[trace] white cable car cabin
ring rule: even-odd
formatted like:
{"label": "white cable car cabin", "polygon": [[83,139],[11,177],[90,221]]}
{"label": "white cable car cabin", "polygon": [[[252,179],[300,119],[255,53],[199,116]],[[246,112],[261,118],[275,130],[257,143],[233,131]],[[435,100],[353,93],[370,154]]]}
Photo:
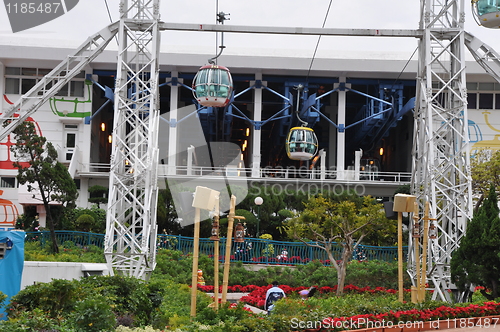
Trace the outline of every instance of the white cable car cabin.
{"label": "white cable car cabin", "polygon": [[224,107],[229,103],[233,89],[233,82],[228,68],[218,65],[212,64],[210,65],[202,66],[195,76],[192,87],[194,96],[200,105],[208,107]]}
{"label": "white cable car cabin", "polygon": [[500,0],[473,0],[473,4],[475,5],[475,10],[473,10],[473,14],[477,17],[479,24],[485,27],[490,28],[500,28]]}
{"label": "white cable car cabin", "polygon": [[286,143],[286,151],[289,158],[293,160],[300,160],[302,161],[309,160],[315,156],[318,150],[318,141],[313,129],[306,127],[293,127],[290,131],[287,138]]}

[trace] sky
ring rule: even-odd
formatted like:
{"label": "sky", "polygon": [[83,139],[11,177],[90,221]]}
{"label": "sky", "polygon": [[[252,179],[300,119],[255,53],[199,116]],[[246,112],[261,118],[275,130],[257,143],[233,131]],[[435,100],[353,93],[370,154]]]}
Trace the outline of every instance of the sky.
{"label": "sky", "polygon": [[[230,14],[226,25],[270,26],[291,27],[322,27],[331,0],[310,0],[306,1],[292,0],[194,0],[184,1],[160,0],[161,21],[175,23],[215,24],[216,12],[222,11]],[[76,6],[66,14],[42,25],[12,34],[5,6],[0,8],[0,37],[3,43],[15,45],[44,45],[77,47],[85,41],[87,37],[99,31],[113,21],[118,21],[119,0],[80,0]],[[420,14],[419,10],[420,0],[388,0],[378,1],[368,0],[346,1],[333,0],[325,24],[325,28],[415,29],[419,26]],[[388,54],[393,57],[407,60],[417,47],[417,39],[405,37],[331,37],[321,37],[315,57],[344,57],[354,54],[361,54],[366,56],[387,58]],[[290,55],[308,58],[312,57],[318,40],[318,36],[296,36],[249,34],[231,34],[224,34],[225,54],[266,55]],[[216,34],[212,32],[196,32],[164,31],[161,38],[162,51],[179,52],[216,52]],[[464,0],[466,8],[466,17],[465,30],[471,33],[500,52],[500,30],[481,27],[474,21],[468,0]],[[111,20],[109,16],[107,8],[110,10]]]}

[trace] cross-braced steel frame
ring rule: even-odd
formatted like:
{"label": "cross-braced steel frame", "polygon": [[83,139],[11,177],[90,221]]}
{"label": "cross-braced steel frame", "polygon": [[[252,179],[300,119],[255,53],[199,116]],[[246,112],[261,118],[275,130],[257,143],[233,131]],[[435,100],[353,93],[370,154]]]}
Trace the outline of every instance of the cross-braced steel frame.
{"label": "cross-braced steel frame", "polygon": [[109,196],[105,243],[105,254],[108,264],[113,272],[145,279],[155,267],[155,253],[157,229],[156,225],[158,149],[159,109],[158,101],[159,47],[160,42],[159,23],[159,0],[134,0],[129,7],[127,0],[122,0],[120,4],[121,17],[118,32],[118,56],[115,92],[112,154],[109,184]]}
{"label": "cross-braced steel frame", "polygon": [[[437,220],[431,222],[438,228],[437,236],[429,240],[427,273],[429,286],[434,289],[433,298],[447,301],[451,301],[448,290],[454,288],[452,284],[449,265],[452,253],[457,247],[466,230],[467,221],[472,213],[472,195],[469,156],[469,146],[465,65],[464,0],[421,0],[420,28],[424,34],[419,42],[419,64],[417,82],[417,97],[414,120],[413,165],[412,192],[417,196],[422,213],[425,202],[430,202],[430,217]],[[416,274],[415,263],[420,257],[414,257],[413,246],[415,242],[410,236],[408,268],[413,280]]]}

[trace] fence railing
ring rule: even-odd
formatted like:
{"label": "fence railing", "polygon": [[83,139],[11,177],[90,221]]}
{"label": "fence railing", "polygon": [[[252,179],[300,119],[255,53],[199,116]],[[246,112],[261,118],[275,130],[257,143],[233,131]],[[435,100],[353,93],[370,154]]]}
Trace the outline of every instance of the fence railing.
{"label": "fence railing", "polygon": [[[314,260],[318,260],[326,265],[331,265],[325,251],[319,248],[309,246],[301,242],[288,242],[251,238],[247,238],[245,242],[239,243],[232,242],[231,251],[231,261],[240,261],[244,263],[295,265],[305,264]],[[378,260],[390,262],[396,261],[398,257],[397,247],[390,247],[359,245],[352,256],[354,260]],[[104,248],[104,234],[70,231],[56,231],[56,237],[59,244],[69,241],[80,247],[92,245]],[[157,248],[178,250],[186,254],[193,252],[193,238],[184,236],[159,234],[157,238]],[[221,261],[225,261],[226,239],[221,237],[220,241],[215,241],[202,237],[199,241],[199,253],[213,257],[214,247],[218,242]],[[32,242],[39,241],[43,244],[50,241],[50,231],[26,232],[26,241]],[[333,255],[336,260],[340,260],[342,250],[340,246],[333,246]],[[403,247],[404,258],[406,261],[407,246]]]}

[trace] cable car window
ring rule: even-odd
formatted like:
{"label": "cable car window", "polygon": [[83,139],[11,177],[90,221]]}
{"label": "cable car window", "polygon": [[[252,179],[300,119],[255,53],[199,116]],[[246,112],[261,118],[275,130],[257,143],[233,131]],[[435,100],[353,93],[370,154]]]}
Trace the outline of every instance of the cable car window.
{"label": "cable car window", "polygon": [[500,1],[496,0],[478,0],[477,3],[478,15],[482,15],[495,12],[500,11]]}

